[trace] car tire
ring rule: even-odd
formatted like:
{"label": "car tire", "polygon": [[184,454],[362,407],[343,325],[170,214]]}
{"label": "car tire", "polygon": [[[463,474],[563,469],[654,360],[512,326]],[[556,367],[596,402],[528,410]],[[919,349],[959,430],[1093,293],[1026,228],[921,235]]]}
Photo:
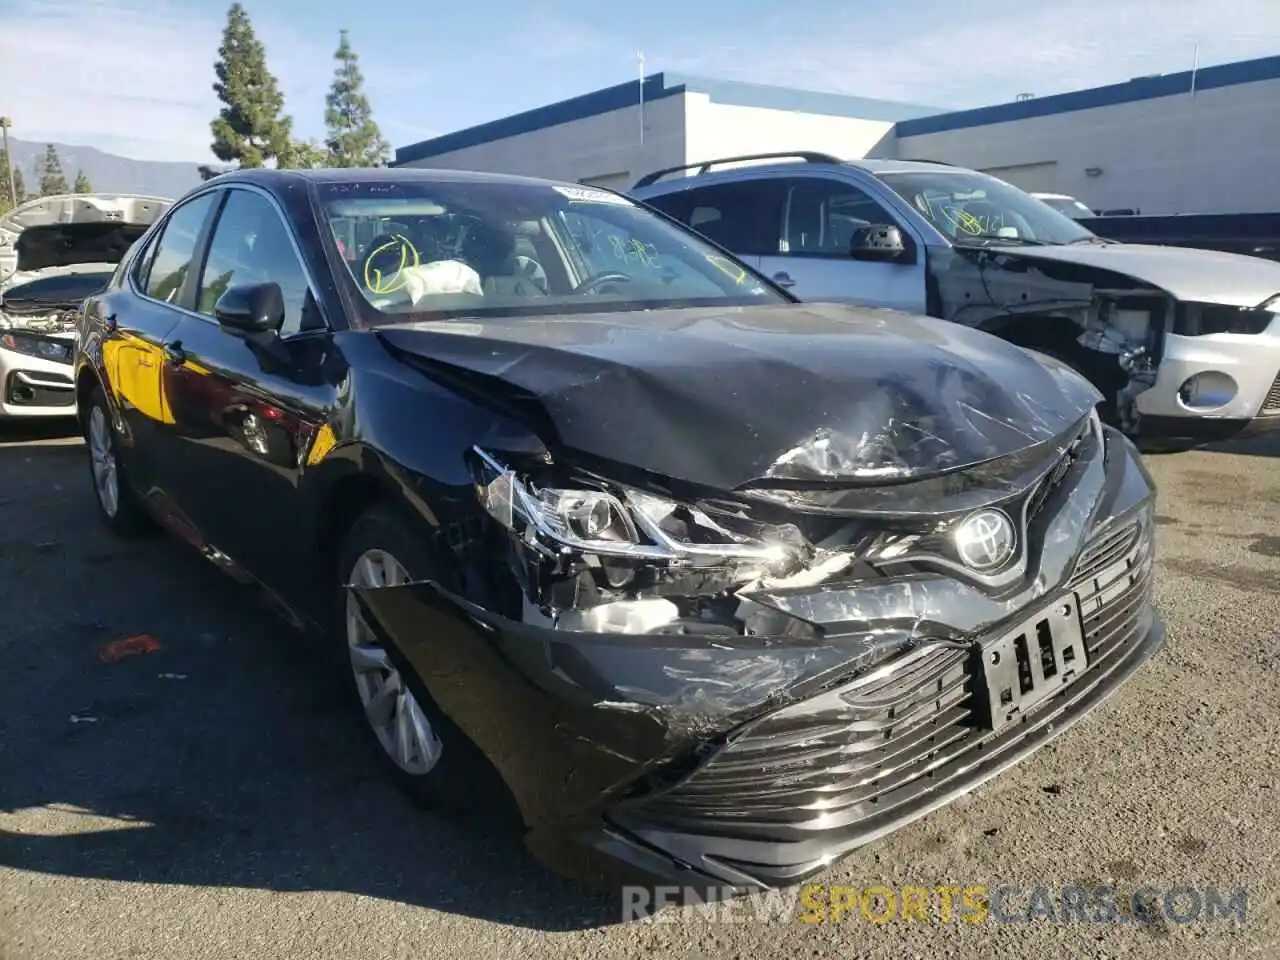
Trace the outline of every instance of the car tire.
{"label": "car tire", "polygon": [[346,584],[392,584],[429,578],[436,567],[422,537],[413,534],[414,524],[404,513],[385,505],[376,505],[358,517],[348,530],[339,553],[338,584],[334,605],[333,650],[345,675],[349,704],[390,778],[417,804],[441,813],[466,815],[501,813],[486,824],[513,824],[510,806],[499,811],[494,801],[509,797],[495,769],[472,742],[441,712],[415,671],[399,651],[385,648],[366,623]]}
{"label": "car tire", "polygon": [[99,514],[106,526],[117,536],[132,538],[154,531],[154,526],[139,497],[130,484],[119,456],[118,436],[115,429],[112,416],[101,390],[96,388],[88,396],[84,417],[84,432],[89,458],[90,477]]}

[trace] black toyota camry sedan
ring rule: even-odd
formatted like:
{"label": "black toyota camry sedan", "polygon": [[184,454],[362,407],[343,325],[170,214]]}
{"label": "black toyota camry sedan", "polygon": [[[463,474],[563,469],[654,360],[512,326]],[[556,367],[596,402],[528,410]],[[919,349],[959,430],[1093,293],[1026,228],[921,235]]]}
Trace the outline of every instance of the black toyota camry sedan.
{"label": "black toyota camry sedan", "polygon": [[396,169],[367,171],[250,171],[219,177],[185,196],[135,244],[105,291],[82,307],[75,386],[102,518],[123,536],[160,524],[271,597],[348,676],[351,702],[392,775],[421,798],[442,803],[481,774],[503,781],[535,852],[560,869],[608,866],[647,882],[739,891],[798,883],[849,851],[950,801],[1031,752],[1109,695],[1164,642],[1152,595],[1154,486],[1130,443],[1097,419],[1095,389],[1063,365],[958,325],[878,309],[800,303],[724,251],[644,205],[598,188],[486,174]]}

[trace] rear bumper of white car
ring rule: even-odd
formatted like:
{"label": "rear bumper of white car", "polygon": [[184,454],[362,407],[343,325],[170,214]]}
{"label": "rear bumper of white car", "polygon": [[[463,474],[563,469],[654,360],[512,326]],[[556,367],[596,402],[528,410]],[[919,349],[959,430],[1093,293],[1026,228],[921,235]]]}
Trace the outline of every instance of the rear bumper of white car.
{"label": "rear bumper of white car", "polygon": [[72,376],[73,367],[69,359],[64,362],[13,350],[0,343],[0,419],[50,417],[71,417],[75,415],[75,394]]}
{"label": "rear bumper of white car", "polygon": [[1142,433],[1212,438],[1232,436],[1246,429],[1251,432],[1273,426],[1280,429],[1280,314],[1264,331],[1256,334],[1221,333],[1197,336],[1167,334],[1156,383],[1135,398],[1142,421]]}

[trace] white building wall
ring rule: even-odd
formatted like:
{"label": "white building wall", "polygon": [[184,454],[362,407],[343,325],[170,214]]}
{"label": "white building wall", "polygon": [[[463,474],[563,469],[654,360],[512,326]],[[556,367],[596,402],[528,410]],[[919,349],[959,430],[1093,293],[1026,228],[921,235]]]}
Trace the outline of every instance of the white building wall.
{"label": "white building wall", "polygon": [[[1096,209],[1138,208],[1145,214],[1258,212],[1280,210],[1280,176],[1275,171],[1280,152],[1280,79],[1199,90],[1194,95],[1170,96],[1027,119],[897,138],[895,151],[886,149],[884,154],[901,158],[936,159],[990,172],[1025,188],[1070,194]],[[1094,177],[1085,172],[1091,167],[1101,171]]]}
{"label": "white building wall", "polygon": [[893,121],[878,121],[717,103],[704,93],[685,94],[687,163],[722,157],[789,150],[806,150],[830,153],[842,159],[863,158],[892,132]]}
{"label": "white building wall", "polygon": [[657,99],[644,105],[644,135],[641,143],[639,106],[602,114],[405,163],[411,167],[473,170],[532,176],[571,181],[590,181],[616,189],[628,187],[646,171],[685,163],[685,94]]}

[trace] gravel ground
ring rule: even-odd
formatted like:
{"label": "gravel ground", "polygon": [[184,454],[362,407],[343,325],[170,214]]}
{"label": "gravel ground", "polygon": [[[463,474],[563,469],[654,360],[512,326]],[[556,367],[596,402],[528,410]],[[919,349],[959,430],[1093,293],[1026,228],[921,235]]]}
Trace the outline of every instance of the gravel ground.
{"label": "gravel ground", "polygon": [[[1280,664],[1280,442],[1150,459],[1161,490],[1158,598],[1171,632],[1168,646],[1117,696],[1049,747],[980,790],[832,869],[822,882],[833,885],[1116,886],[1123,903],[1138,886],[1249,887],[1247,921],[978,924],[867,921],[856,913],[836,925],[754,920],[750,901],[739,923],[717,922],[691,909],[665,911],[658,922],[622,924],[617,900],[591,897],[548,875],[508,843],[415,810],[384,782],[345,715],[334,711],[335,681],[314,664],[304,644],[242,589],[175,543],[163,539],[122,545],[95,523],[83,449],[77,441],[11,433],[0,450],[0,959],[223,958],[382,960],[424,957],[865,957],[1280,957],[1280,689],[1274,681]],[[104,664],[102,644],[139,634],[154,638],[158,648]]]}

